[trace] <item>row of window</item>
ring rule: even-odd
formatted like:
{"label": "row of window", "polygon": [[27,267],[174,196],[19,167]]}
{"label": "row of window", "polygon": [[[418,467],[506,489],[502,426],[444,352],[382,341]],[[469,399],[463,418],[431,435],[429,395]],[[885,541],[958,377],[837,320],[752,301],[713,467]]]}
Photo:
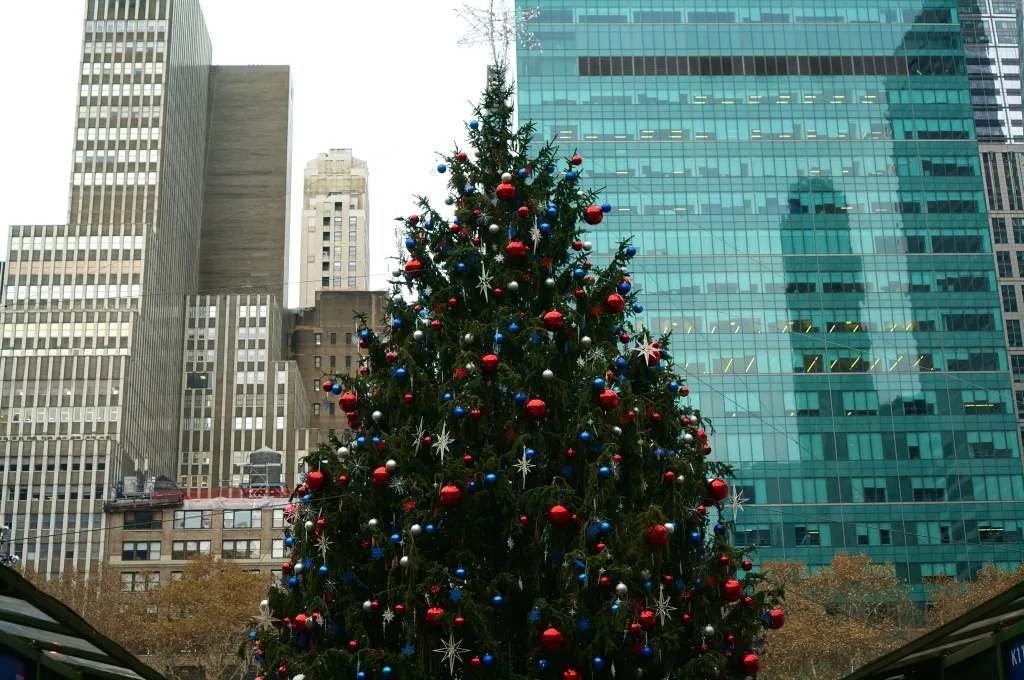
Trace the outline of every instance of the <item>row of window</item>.
{"label": "row of window", "polygon": [[[339,276],[330,277],[326,276],[321,278],[321,284],[323,288],[339,288],[343,286],[343,278]],[[354,288],[358,287],[357,278],[356,276],[349,276],[345,285],[349,288]]]}
{"label": "row of window", "polygon": [[[213,524],[213,510],[175,510],[173,514],[173,529],[211,529]],[[223,529],[239,529],[262,528],[262,509],[246,509],[244,510],[223,510]],[[126,530],[158,529],[162,527],[163,515],[158,511],[136,511],[124,513],[124,526]],[[271,509],[272,528],[285,528],[284,509]]]}
{"label": "row of window", "polygon": [[[153,561],[161,559],[161,541],[127,541],[122,543],[121,561]],[[258,538],[244,540],[222,540],[221,557],[224,559],[261,559],[261,542]],[[171,559],[176,560],[188,559],[202,555],[208,555],[211,551],[211,540],[182,541],[172,541]],[[284,558],[284,539],[274,539],[272,546],[271,557],[277,559]]]}
{"label": "row of window", "polygon": [[142,287],[138,284],[128,285],[108,285],[100,284],[95,286],[91,285],[59,286],[36,286],[14,285],[9,286],[5,299],[9,301],[18,300],[45,301],[107,299],[117,298],[128,299],[134,299],[140,297]]}
{"label": "row of window", "polygon": [[[324,358],[319,355],[314,355],[314,368],[322,368],[322,359]],[[329,368],[337,368],[337,359],[336,355],[329,355]],[[344,366],[349,369],[352,365],[352,355],[344,355]]]}
{"label": "row of window", "polygon": [[[80,497],[77,487],[67,491],[63,485],[45,485],[45,488],[39,484],[30,489],[26,486],[15,487],[7,486],[6,502],[11,502],[15,497],[15,491],[17,495],[17,499],[21,501],[34,500],[49,500],[53,499],[62,500],[66,498],[70,500],[76,500]],[[95,496],[92,487],[87,485],[83,487],[81,498],[88,501],[93,498],[104,499],[104,485],[95,485]]]}
{"label": "row of window", "polygon": [[[314,333],[314,345],[319,346],[323,344],[323,333]],[[329,335],[329,343],[335,346],[338,342],[338,332],[331,332]],[[347,331],[344,335],[344,343],[349,345],[353,344],[353,333]]]}
{"label": "row of window", "polygon": [[[145,237],[141,235],[105,235],[101,236],[35,236],[15,237],[11,239],[11,251],[22,250],[68,251],[83,250],[114,250],[131,249],[140,250],[145,247]],[[146,160],[147,151],[137,151],[130,152],[118,151],[118,157],[126,153],[134,160],[137,152],[139,158]],[[26,254],[22,259],[31,259]]]}
{"label": "row of window", "polygon": [[162,32],[166,31],[166,20],[121,20],[95,21],[89,20],[85,22],[85,33],[124,32]]}
{"label": "row of window", "polygon": [[[89,128],[78,127],[76,131],[76,137],[78,141],[117,141],[158,140],[160,127],[115,127]],[[93,87],[98,90],[98,85]],[[135,86],[139,88],[143,86]]]}
{"label": "row of window", "polygon": [[19,408],[6,408],[0,409],[0,423],[38,423],[115,422],[119,419],[120,409],[115,406],[89,406],[87,407],[61,407],[35,408],[31,407]]}
{"label": "row of window", "polygon": [[99,186],[103,185],[110,186],[118,185],[127,186],[156,185],[158,181],[158,173],[154,172],[102,173],[77,173],[73,173],[72,183],[76,186]]}
{"label": "row of window", "polygon": [[[343,217],[339,215],[332,218],[328,216],[323,217],[322,222],[322,226],[341,226]],[[350,216],[348,219],[348,227],[358,227],[358,216]],[[323,240],[326,241],[330,240],[330,232],[325,230]],[[336,232],[335,240],[341,240],[338,236],[341,232]],[[354,232],[350,232],[350,239],[356,233]]]}
{"label": "row of window", "polygon": [[[755,545],[759,547],[773,547],[773,540],[782,539],[782,545],[798,547],[834,547],[831,524],[809,524],[784,527],[786,535],[781,531],[774,532],[767,526],[738,528],[734,532],[733,540],[735,545]],[[952,527],[935,522],[918,522],[912,539],[916,545],[939,545],[952,543]],[[1003,526],[979,525],[977,541],[984,544],[1019,543],[1024,539],[1024,531],[1019,527],[1008,528]],[[893,533],[901,534],[899,542],[904,543],[901,532],[894,532],[889,525],[882,527],[857,527],[857,546],[888,546],[894,543]]]}
{"label": "row of window", "polygon": [[123,42],[119,41],[111,42],[87,42],[84,43],[84,52],[86,55],[93,54],[118,54],[136,52],[159,53],[165,51],[165,41],[131,41]]}
{"label": "row of window", "polygon": [[[531,27],[549,24],[680,24],[716,24],[731,23],[750,24],[823,23],[834,25],[850,23],[859,24],[953,24],[954,20],[952,10],[945,8],[922,8],[916,4],[905,7],[879,6],[873,3],[860,5],[800,3],[763,6],[756,3],[737,3],[733,6],[719,4],[695,3],[693,8],[648,10],[635,9],[623,3],[618,5],[587,6],[579,5],[576,9],[544,8],[529,12],[523,19]],[[998,13],[1015,14],[1012,0],[993,0]]]}
{"label": "row of window", "polygon": [[105,62],[97,62],[93,63],[83,62],[82,75],[86,76],[91,75],[159,75],[164,73],[164,62],[115,63]]}

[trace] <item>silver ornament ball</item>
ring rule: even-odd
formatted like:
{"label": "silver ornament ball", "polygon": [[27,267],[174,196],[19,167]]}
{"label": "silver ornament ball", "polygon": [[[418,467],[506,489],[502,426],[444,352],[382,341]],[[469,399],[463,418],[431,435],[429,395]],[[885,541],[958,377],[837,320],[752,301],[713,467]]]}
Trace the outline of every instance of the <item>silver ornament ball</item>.
{"label": "silver ornament ball", "polygon": [[703,627],[703,632],[704,636],[709,637],[715,634],[715,627],[709,624]]}
{"label": "silver ornament ball", "polygon": [[503,183],[507,183],[511,182],[512,178],[512,177],[511,173],[506,172],[501,175],[501,180]]}
{"label": "silver ornament ball", "polygon": [[463,338],[463,342],[468,345],[473,343],[475,339],[475,337],[470,333],[466,333]]}
{"label": "silver ornament ball", "polygon": [[398,269],[393,269],[391,273],[393,277],[397,278],[401,276],[402,274],[402,270]]}
{"label": "silver ornament ball", "polygon": [[613,435],[617,437],[622,435],[622,431],[621,427],[617,426],[613,426],[612,431]]}
{"label": "silver ornament ball", "polygon": [[304,570],[304,565],[300,562],[296,563],[293,567],[293,573],[296,575],[300,575]]}
{"label": "silver ornament ball", "polygon": [[341,460],[345,460],[349,454],[349,449],[344,446],[340,446],[337,450],[338,455]]}
{"label": "silver ornament ball", "polygon": [[647,580],[651,579],[651,574],[650,570],[646,569],[642,569],[640,573],[641,578],[646,581]]}
{"label": "silver ornament ball", "polygon": [[394,473],[398,466],[398,462],[392,459],[389,459],[385,464],[386,469],[390,473]]}
{"label": "silver ornament ball", "polygon": [[674,484],[678,487],[683,487],[685,484],[685,477],[682,475],[677,475],[674,481]]}
{"label": "silver ornament ball", "polygon": [[545,369],[542,374],[542,377],[546,380],[552,380],[554,377],[554,372],[549,369]]}
{"label": "silver ornament ball", "polygon": [[410,533],[414,536],[418,536],[422,533],[423,529],[420,524],[413,524],[410,528]]}
{"label": "silver ornament ball", "polygon": [[466,364],[464,368],[467,372],[471,372],[475,370],[475,365],[471,362]]}
{"label": "silver ornament ball", "polygon": [[628,592],[628,588],[625,583],[619,582],[615,588],[617,595],[621,596],[625,596]]}
{"label": "silver ornament ball", "polygon": [[666,531],[669,536],[673,535],[676,528],[675,523],[668,522],[663,525]]}
{"label": "silver ornament ball", "polygon": [[445,202],[446,205],[453,205],[455,201],[453,197],[449,196],[450,197],[446,197]]}
{"label": "silver ornament ball", "polygon": [[544,282],[544,287],[547,289],[554,289],[556,285],[556,281],[552,278],[546,278]]}
{"label": "silver ornament ball", "polygon": [[401,567],[406,568],[409,566],[410,560],[408,556],[404,556],[400,558],[399,563]]}
{"label": "silver ornament ball", "polygon": [[365,600],[362,606],[362,607],[364,611],[370,611],[372,608],[372,604],[370,600]]}
{"label": "silver ornament ball", "polygon": [[506,290],[514,293],[519,290],[519,286],[518,282],[514,281],[510,281],[506,286]]}
{"label": "silver ornament ball", "polygon": [[421,330],[418,330],[414,331],[413,336],[414,340],[418,341],[422,341],[425,336],[424,332]]}
{"label": "silver ornament ball", "polygon": [[587,347],[589,347],[592,343],[592,339],[588,336],[582,336],[580,339],[581,344],[582,344]]}
{"label": "silver ornament ball", "polygon": [[368,526],[372,529],[376,528],[379,524],[379,520],[375,518],[371,518],[368,522]]}
{"label": "silver ornament ball", "polygon": [[310,520],[307,520],[304,524],[305,531],[310,532],[314,530],[315,526],[314,522]]}
{"label": "silver ornament ball", "polygon": [[383,413],[379,411],[374,411],[371,416],[374,422],[378,423],[382,421],[384,417]]}
{"label": "silver ornament ball", "polygon": [[694,438],[692,434],[688,433],[685,433],[683,437],[684,442],[688,443],[688,444],[693,442]]}
{"label": "silver ornament ball", "polygon": [[500,229],[499,225],[495,224],[491,224],[488,228],[488,232],[492,235],[495,235],[499,233]]}
{"label": "silver ornament ball", "polygon": [[591,252],[593,249],[593,245],[590,241],[586,241],[582,243],[583,247],[584,252]]}

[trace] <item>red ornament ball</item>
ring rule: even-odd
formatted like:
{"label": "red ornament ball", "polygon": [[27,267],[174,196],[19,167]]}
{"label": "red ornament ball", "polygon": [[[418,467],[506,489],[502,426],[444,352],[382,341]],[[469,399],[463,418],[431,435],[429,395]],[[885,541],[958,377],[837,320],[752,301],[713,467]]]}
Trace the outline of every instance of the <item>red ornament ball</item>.
{"label": "red ornament ball", "polygon": [[639,622],[642,628],[649,630],[655,626],[656,620],[654,613],[649,610],[643,610],[639,617]]}
{"label": "red ornament ball", "polygon": [[619,403],[619,397],[617,393],[610,389],[604,389],[598,396],[598,403],[601,408],[606,411],[609,411],[617,407]]}
{"label": "red ornament ball", "polygon": [[341,410],[347,413],[351,413],[356,410],[358,403],[358,399],[357,395],[351,392],[347,392],[340,396],[339,403]]}
{"label": "red ornament ball", "polygon": [[564,318],[560,311],[555,310],[547,312],[543,315],[543,321],[545,328],[551,331],[556,331],[560,329],[564,326]]}
{"label": "red ornament ball", "polygon": [[748,559],[747,560],[743,560],[741,564],[741,568],[745,571],[751,571],[753,567],[752,561]]}
{"label": "red ornament ball", "polygon": [[549,521],[553,524],[559,526],[564,525],[570,521],[570,514],[567,508],[561,505],[556,505],[549,509],[548,514]]}
{"label": "red ornament ball", "polygon": [[347,475],[341,474],[338,478],[338,484],[343,487],[347,486],[350,481]]}
{"label": "red ornament ball", "polygon": [[650,526],[647,530],[645,538],[648,543],[655,547],[663,547],[668,542],[669,536],[667,531],[664,526],[660,524]]}
{"label": "red ornament ball", "polygon": [[482,412],[479,408],[475,408],[470,411],[470,415],[471,419],[475,420],[479,420],[482,416]]}
{"label": "red ornament ball", "polygon": [[507,256],[513,259],[522,259],[528,252],[528,247],[520,241],[511,241],[506,246],[505,251]]}
{"label": "red ornament ball", "polygon": [[460,161],[464,162],[468,159],[468,155],[464,152],[459,152],[457,155],[457,159]]}
{"label": "red ornament ball", "polygon": [[525,407],[525,410],[528,416],[533,420],[538,421],[545,417],[546,411],[546,404],[543,400],[534,398],[528,401]]}
{"label": "red ornament ball", "polygon": [[441,321],[436,319],[432,321],[431,322],[431,329],[436,331],[441,329],[442,325]]}
{"label": "red ornament ball", "polygon": [[756,675],[760,667],[760,662],[758,657],[754,653],[749,653],[744,656],[742,661],[743,665],[743,669],[746,674],[751,676]]}
{"label": "red ornament ball", "polygon": [[719,565],[724,568],[728,568],[731,563],[730,558],[726,555],[721,555],[719,558]]}
{"label": "red ornament ball", "polygon": [[569,668],[564,671],[562,676],[562,680],[581,680],[581,676],[575,669]]}
{"label": "red ornament ball", "polygon": [[383,487],[388,485],[390,481],[390,474],[386,467],[382,466],[375,469],[372,475],[372,481],[375,486]]}
{"label": "red ornament ball", "polygon": [[768,612],[768,623],[770,628],[776,630],[782,628],[785,622],[785,617],[783,611],[780,609],[773,609]]}
{"label": "red ornament ball", "polygon": [[348,647],[349,651],[354,652],[358,650],[359,646],[358,642],[355,640],[350,640],[348,643]]}
{"label": "red ornament ball", "polygon": [[326,484],[326,479],[322,472],[317,470],[309,473],[306,479],[305,484],[311,491],[316,492],[320,491]]}
{"label": "red ornament ball", "polygon": [[664,483],[673,483],[676,478],[675,471],[669,470],[664,473],[663,478]]}
{"label": "red ornament ball", "polygon": [[482,662],[481,657],[475,656],[470,659],[470,664],[472,668],[477,669],[482,668]]}
{"label": "red ornament ball", "polygon": [[461,628],[464,626],[465,620],[462,616],[457,616],[454,620],[454,624],[456,628]]}
{"label": "red ornament ball", "polygon": [[725,499],[729,491],[727,483],[723,480],[719,479],[713,479],[708,482],[707,487],[707,491],[710,498],[717,502]]}
{"label": "red ornament ball", "polygon": [[403,604],[400,603],[395,605],[394,612],[397,616],[401,616],[405,614],[406,609]]}
{"label": "red ornament ball", "polygon": [[527,217],[529,214],[529,208],[526,206],[521,206],[517,209],[517,213],[519,217]]}
{"label": "red ornament ball", "polygon": [[406,404],[412,404],[414,401],[414,395],[411,393],[406,393],[404,396],[404,400]]}
{"label": "red ornament ball", "polygon": [[729,579],[723,584],[722,589],[723,598],[728,602],[737,602],[742,596],[743,586],[737,579]]}
{"label": "red ornament ball", "polygon": [[482,369],[489,374],[495,372],[499,364],[500,360],[498,356],[494,354],[488,354],[483,356],[480,362]]}
{"label": "red ornament ball", "polygon": [[564,640],[563,634],[557,629],[553,627],[549,627],[541,634],[541,643],[548,651],[557,651],[562,647]]}
{"label": "red ornament ball", "polygon": [[419,221],[419,216],[417,215],[412,215],[408,218],[408,222],[413,226],[417,225]]}
{"label": "red ornament ball", "polygon": [[613,293],[608,296],[605,301],[605,307],[612,312],[621,312],[625,306],[625,301],[623,297],[617,293]]}
{"label": "red ornament ball", "polygon": [[462,492],[458,487],[451,484],[448,484],[440,489],[440,500],[442,504],[447,507],[452,507],[460,503]]}
{"label": "red ornament ball", "polygon": [[411,278],[417,278],[425,272],[425,268],[422,262],[417,259],[412,259],[407,262],[405,266],[405,273]]}
{"label": "red ornament ball", "polygon": [[582,156],[581,156],[577,154],[573,156],[571,160],[572,164],[578,166],[582,164],[583,160]]}
{"label": "red ornament ball", "polygon": [[598,225],[603,219],[603,212],[599,206],[591,205],[586,208],[584,214],[584,220],[590,225]]}
{"label": "red ornament ball", "polygon": [[444,611],[441,607],[429,607],[426,613],[426,622],[433,627],[437,627],[441,625]]}
{"label": "red ornament ball", "polygon": [[324,381],[322,385],[322,390],[325,392],[329,392],[331,391],[333,387],[333,383],[330,381]]}
{"label": "red ornament ball", "polygon": [[502,183],[497,187],[496,194],[499,199],[505,201],[509,201],[515,198],[516,194],[516,189],[511,183]]}

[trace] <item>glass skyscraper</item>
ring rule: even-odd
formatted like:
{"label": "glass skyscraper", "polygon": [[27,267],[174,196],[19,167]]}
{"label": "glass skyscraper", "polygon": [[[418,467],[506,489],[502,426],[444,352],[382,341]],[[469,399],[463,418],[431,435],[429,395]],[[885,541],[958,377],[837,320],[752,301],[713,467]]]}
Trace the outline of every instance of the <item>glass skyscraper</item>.
{"label": "glass skyscraper", "polygon": [[735,541],[760,545],[760,559],[785,558],[826,565],[837,550],[866,551],[877,561],[891,561],[914,584],[945,577],[968,578],[986,562],[1015,566],[1022,557],[1024,478],[965,56],[956,0],[864,0],[855,4],[815,0],[699,2],[691,0],[519,0],[517,9],[541,8],[526,24],[541,48],[517,50],[519,120],[536,122],[538,141],[556,139],[567,156],[578,149],[588,185],[601,187],[614,210],[593,235],[596,253],[608,253],[619,238],[632,234],[640,253],[634,262],[633,277],[644,293],[646,326],[673,331],[672,356],[687,374],[694,401],[716,426],[712,454],[735,464],[737,487],[750,502],[739,514]]}

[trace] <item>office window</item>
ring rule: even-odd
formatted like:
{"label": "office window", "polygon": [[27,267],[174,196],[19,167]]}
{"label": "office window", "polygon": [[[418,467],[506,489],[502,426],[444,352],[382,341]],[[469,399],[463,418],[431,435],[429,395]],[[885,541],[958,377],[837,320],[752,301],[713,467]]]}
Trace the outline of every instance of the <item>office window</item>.
{"label": "office window", "polygon": [[358,224],[358,220],[357,216],[349,216],[348,221],[348,225],[351,229],[351,227],[356,227]]}
{"label": "office window", "polygon": [[158,540],[153,542],[122,542],[122,555],[121,557],[123,561],[138,561],[159,560],[161,552],[161,544]]}
{"label": "office window", "polygon": [[314,367],[317,368],[321,368],[322,366],[322,357],[318,355],[314,355]]}
{"label": "office window", "polygon": [[176,510],[174,513],[174,529],[207,529],[212,528],[212,510]]}
{"label": "office window", "polygon": [[1010,254],[1008,251],[997,251],[996,254],[998,276],[1002,278],[1013,277],[1014,275]]}
{"label": "office window", "polygon": [[260,510],[224,510],[223,529],[239,529],[260,528],[262,511]]}
{"label": "office window", "polygon": [[1009,347],[1024,347],[1024,335],[1022,335],[1021,321],[1014,319],[1007,319],[1005,322],[1006,326],[1007,340]]}
{"label": "office window", "polygon": [[735,529],[733,544],[737,546],[748,546],[752,545],[762,547],[770,547],[772,543],[771,538],[771,532],[767,525],[755,528],[747,527]]}
{"label": "office window", "polygon": [[272,559],[283,559],[285,554],[284,539],[274,539],[272,542],[272,553],[271,555]]}
{"label": "office window", "polygon": [[330,355],[329,358],[329,367],[333,369],[334,368],[336,368],[336,356],[334,355]]}
{"label": "office window", "polygon": [[314,416],[318,416],[320,415],[321,407],[320,403],[313,403],[312,406],[312,415]]}
{"label": "office window", "polygon": [[351,332],[347,332],[346,334],[345,332],[345,344],[349,345],[353,344],[353,335]]}
{"label": "office window", "polygon": [[260,559],[260,540],[226,540],[222,542],[221,558],[226,559]]}
{"label": "office window", "polygon": [[330,333],[330,344],[333,345],[337,344],[337,335],[339,335],[335,332],[331,332],[333,333]]}
{"label": "office window", "polygon": [[357,277],[353,276],[349,276],[351,277],[348,277],[348,287],[353,288],[357,287]]}
{"label": "office window", "polygon": [[1018,312],[1018,306],[1016,294],[1016,287],[1008,285],[1001,285],[1000,289],[1003,311],[1010,312]]}
{"label": "office window", "polygon": [[197,556],[210,554],[211,550],[211,540],[190,540],[188,541],[172,541],[172,559],[177,560],[190,559]]}
{"label": "office window", "polygon": [[122,591],[127,592],[142,592],[158,588],[160,583],[160,576],[159,572],[146,573],[134,572],[121,572]]}
{"label": "office window", "polygon": [[830,526],[826,524],[824,525],[818,525],[798,526],[794,527],[795,535],[795,541],[797,546],[827,546],[831,545],[830,536]]}
{"label": "office window", "polygon": [[1006,222],[1006,218],[992,218],[992,227],[993,241],[997,244],[1008,244],[1008,235]]}
{"label": "office window", "polygon": [[284,515],[284,509],[273,509],[272,522],[272,528],[282,528],[285,526]]}
{"label": "office window", "polygon": [[321,346],[322,344],[322,334],[320,333],[314,333],[314,342],[315,346]]}
{"label": "office window", "polygon": [[212,373],[208,372],[188,372],[186,378],[187,389],[211,389],[213,386],[212,377]]}
{"label": "office window", "polygon": [[162,528],[162,516],[160,511],[130,511],[124,513],[124,530],[150,530]]}

